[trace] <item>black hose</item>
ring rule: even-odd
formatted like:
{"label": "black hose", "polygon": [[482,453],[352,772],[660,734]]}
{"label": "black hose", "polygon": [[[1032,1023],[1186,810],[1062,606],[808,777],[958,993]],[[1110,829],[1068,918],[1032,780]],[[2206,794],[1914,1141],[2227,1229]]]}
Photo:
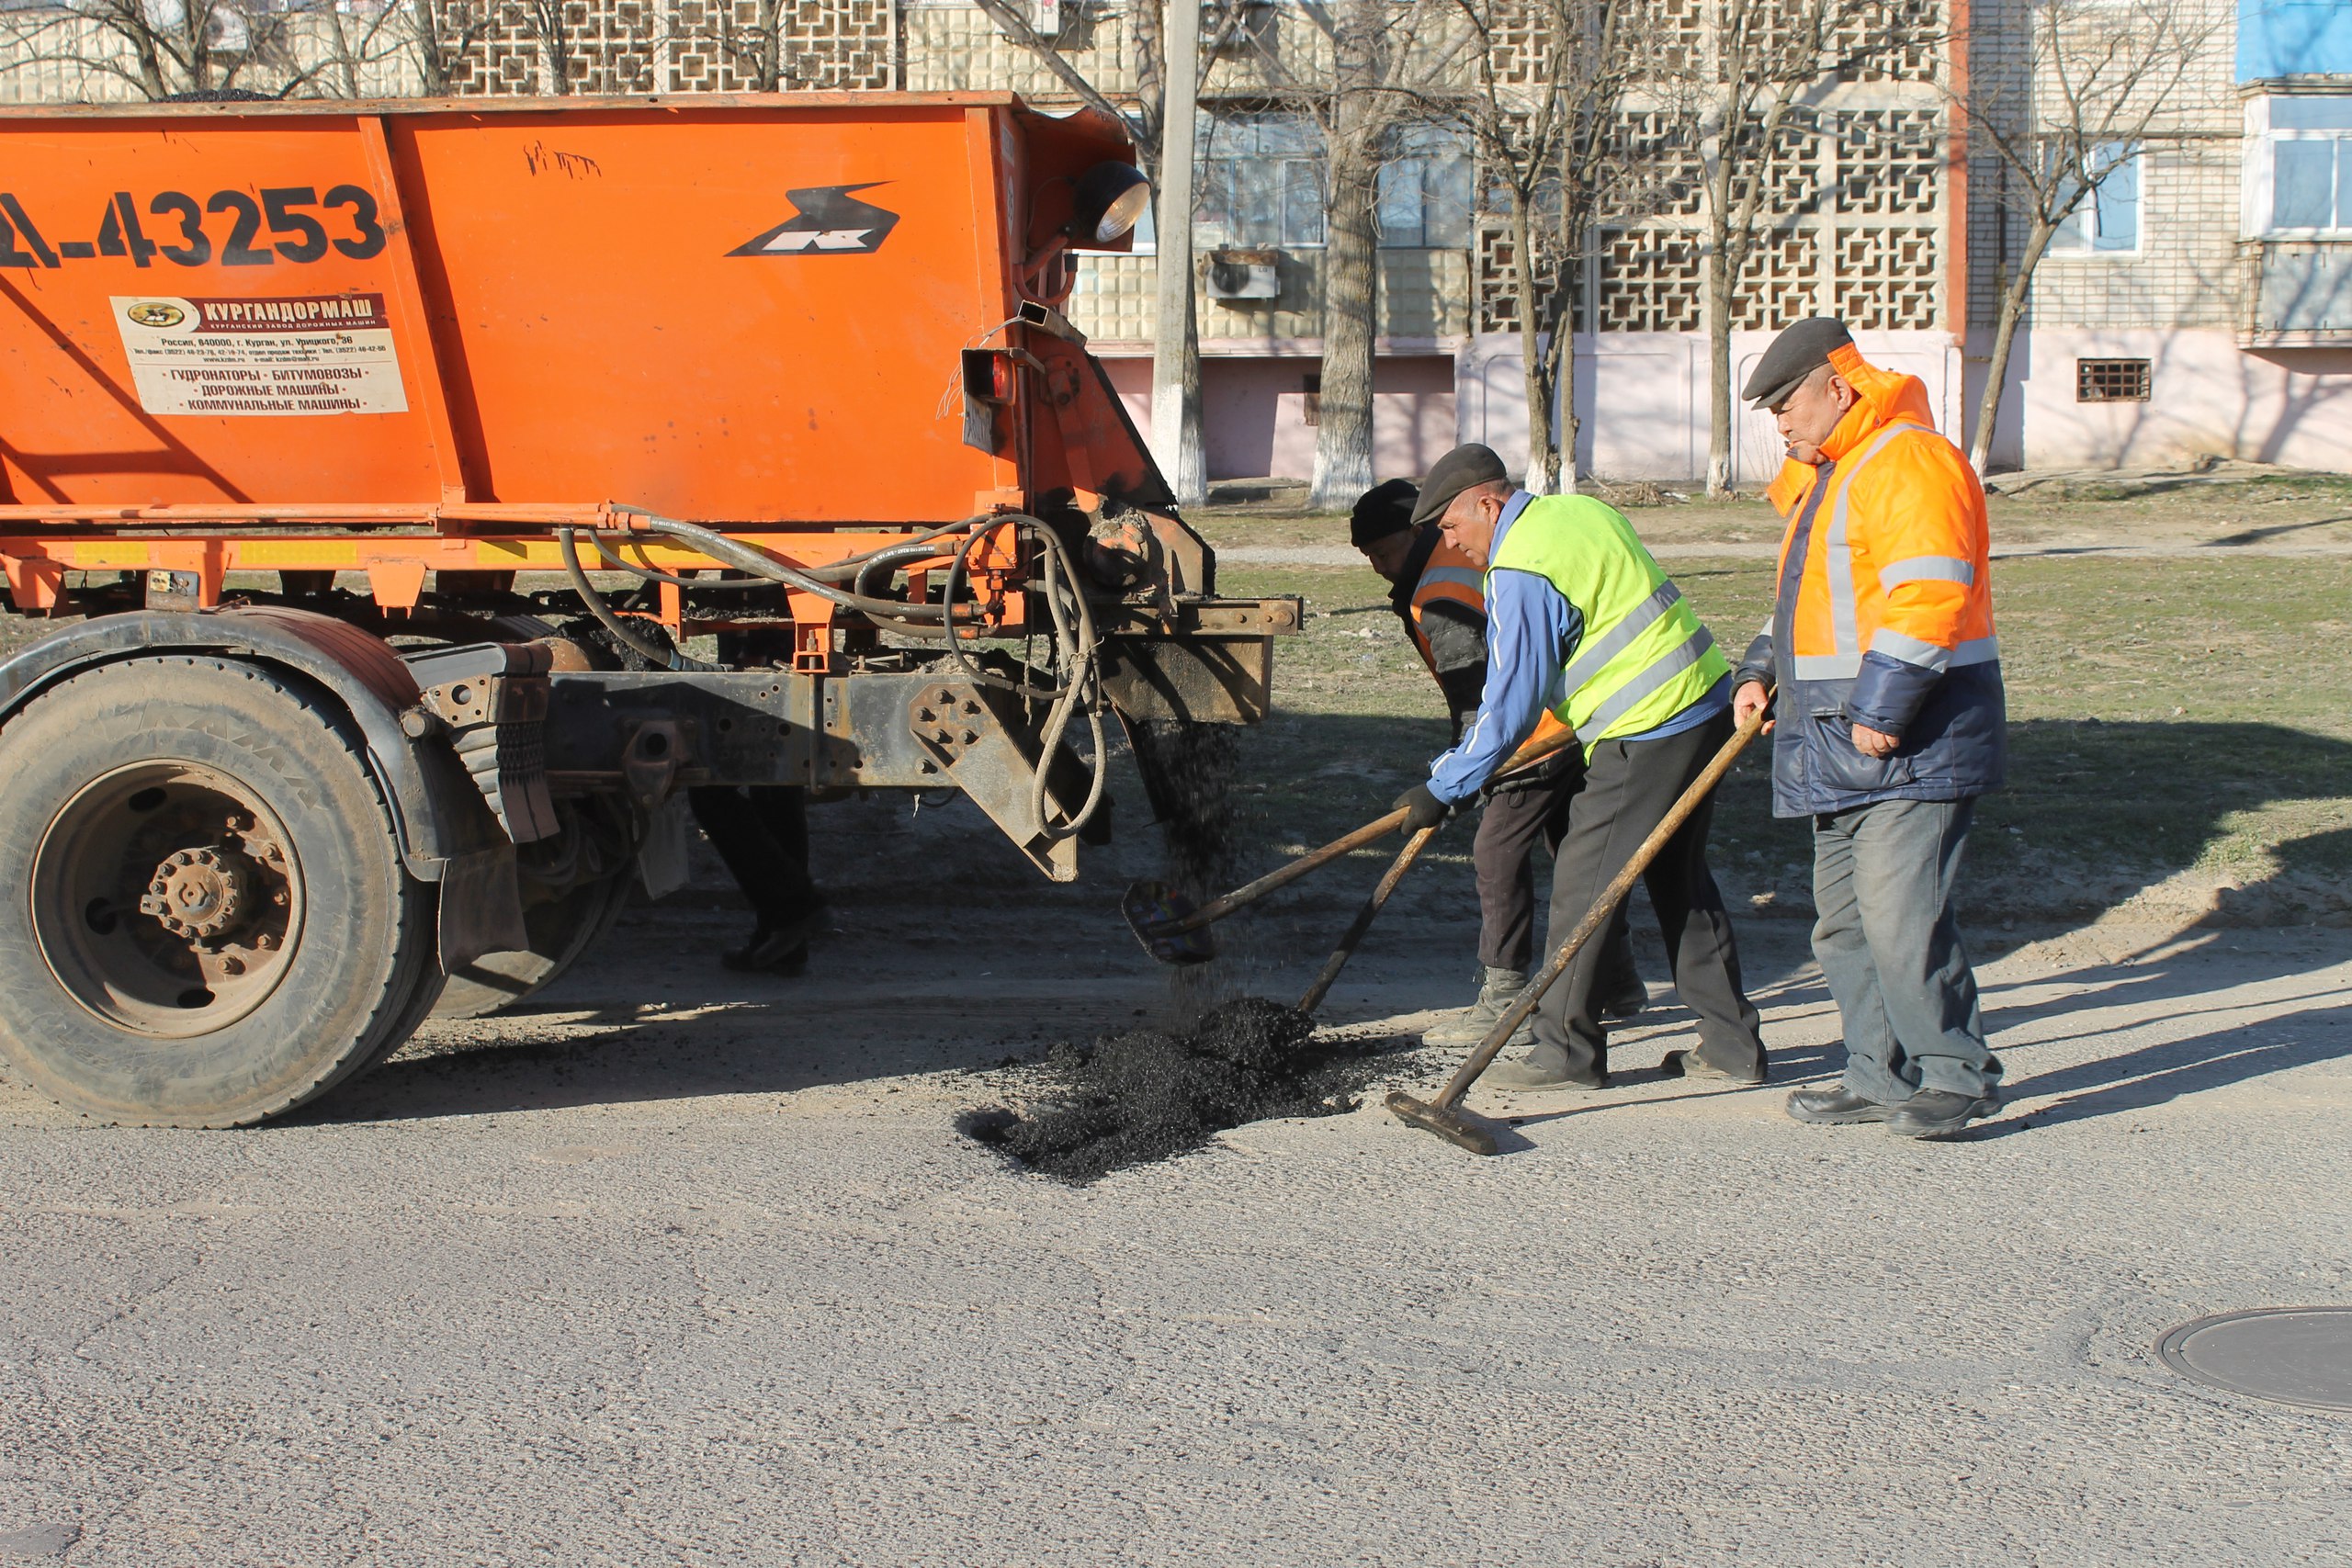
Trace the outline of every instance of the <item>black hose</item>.
{"label": "black hose", "polygon": [[[1107,782],[1107,757],[1102,716],[1097,637],[1081,576],[1065,541],[1044,523],[1021,514],[985,514],[828,564],[825,576],[851,578],[852,591],[710,528],[631,509],[643,530],[683,540],[724,566],[814,595],[865,616],[878,626],[917,637],[943,639],[951,661],[965,679],[1053,705],[1041,734],[1040,760],[1033,784],[1033,806],[1042,836],[1055,840],[1079,832],[1101,806]],[[1051,686],[1008,679],[979,668],[964,648],[957,629],[978,625],[977,615],[959,612],[956,597],[967,578],[969,556],[989,531],[1005,525],[1036,538],[1046,559],[1043,594],[1052,621],[1059,684]],[[921,558],[914,548],[960,529],[967,534],[950,557],[939,605],[876,598],[863,592],[866,569],[892,560]],[[1086,711],[1093,750],[1090,788],[1084,802],[1061,823],[1046,821],[1047,773],[1079,709]],[[639,642],[603,604],[579,567],[570,528],[557,530],[566,563],[593,614],[628,646],[674,669],[712,669],[674,654],[661,656]]]}
{"label": "black hose", "polygon": [[641,640],[610,608],[582,570],[576,550],[573,527],[558,527],[555,531],[560,553],[571,579],[590,614],[623,646],[656,666],[673,671],[715,672],[725,667],[695,660],[676,649],[662,649]]}

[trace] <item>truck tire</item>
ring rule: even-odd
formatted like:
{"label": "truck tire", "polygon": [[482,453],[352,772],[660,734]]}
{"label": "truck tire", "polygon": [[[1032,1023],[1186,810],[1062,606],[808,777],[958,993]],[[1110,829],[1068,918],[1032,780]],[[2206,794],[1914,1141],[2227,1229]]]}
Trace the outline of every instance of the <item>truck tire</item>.
{"label": "truck tire", "polygon": [[469,1019],[486,1016],[523,1001],[554,982],[611,930],[627,905],[633,880],[626,868],[617,874],[576,886],[559,897],[525,908],[525,926],[531,942],[527,949],[483,955],[451,974],[432,1015],[437,1018]]}
{"label": "truck tire", "polygon": [[107,1122],[198,1127],[246,1125],[302,1105],[399,1045],[438,994],[433,887],[408,874],[387,806],[347,717],[323,694],[263,669],[223,658],[176,655],[99,666],[43,694],[0,731],[0,886],[21,891],[0,902],[0,1051],[14,1075],[70,1108]]}

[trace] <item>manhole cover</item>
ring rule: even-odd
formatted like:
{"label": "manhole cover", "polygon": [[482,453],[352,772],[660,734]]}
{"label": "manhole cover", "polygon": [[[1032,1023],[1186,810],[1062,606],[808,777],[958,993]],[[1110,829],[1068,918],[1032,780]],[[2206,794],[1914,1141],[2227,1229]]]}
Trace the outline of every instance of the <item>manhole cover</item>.
{"label": "manhole cover", "polygon": [[2209,1316],[2177,1326],[2164,1336],[2157,1348],[2160,1357],[2175,1370],[2198,1382],[2265,1399],[2309,1407],[2352,1411],[2352,1306],[2259,1309]]}

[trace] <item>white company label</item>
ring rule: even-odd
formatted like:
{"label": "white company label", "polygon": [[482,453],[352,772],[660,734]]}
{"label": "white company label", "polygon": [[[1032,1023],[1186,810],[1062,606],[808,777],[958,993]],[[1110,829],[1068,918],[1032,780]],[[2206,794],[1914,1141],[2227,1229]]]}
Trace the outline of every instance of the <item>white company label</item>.
{"label": "white company label", "polygon": [[235,299],[116,296],[111,302],[141,407],[151,414],[299,416],[403,412],[408,405],[382,295],[347,295]]}

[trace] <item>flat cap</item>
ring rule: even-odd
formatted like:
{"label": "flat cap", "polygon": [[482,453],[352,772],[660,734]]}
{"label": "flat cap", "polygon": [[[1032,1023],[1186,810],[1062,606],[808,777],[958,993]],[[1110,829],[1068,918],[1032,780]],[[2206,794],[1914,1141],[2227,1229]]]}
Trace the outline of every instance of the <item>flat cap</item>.
{"label": "flat cap", "polygon": [[1811,317],[1792,324],[1779,334],[1759,359],[1743,389],[1742,397],[1757,408],[1770,409],[1790,395],[1808,375],[1827,363],[1834,349],[1852,346],[1852,337],[1842,321],[1829,317]]}
{"label": "flat cap", "polygon": [[1412,528],[1414,506],[1419,491],[1408,479],[1390,479],[1363,493],[1356,502],[1351,516],[1350,541],[1360,549],[1380,538]]}
{"label": "flat cap", "polygon": [[1412,513],[1411,522],[1417,525],[1440,517],[1461,492],[1476,486],[1508,479],[1510,475],[1500,458],[1487,446],[1476,443],[1459,446],[1442,456],[1431,468],[1420,490],[1419,501]]}

